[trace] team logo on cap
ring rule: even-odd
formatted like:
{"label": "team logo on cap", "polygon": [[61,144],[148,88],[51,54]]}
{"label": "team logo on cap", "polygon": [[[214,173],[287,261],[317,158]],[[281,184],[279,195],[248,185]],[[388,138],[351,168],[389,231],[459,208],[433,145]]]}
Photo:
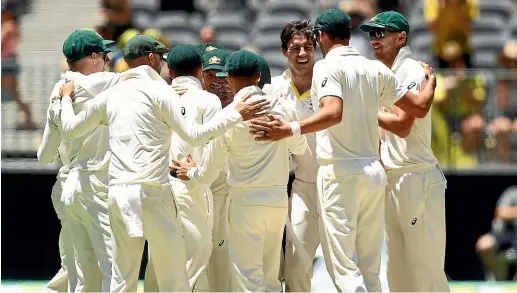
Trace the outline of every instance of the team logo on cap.
{"label": "team logo on cap", "polygon": [[205,48],[205,52],[207,52],[211,51],[216,50],[216,48],[212,46],[208,46]]}
{"label": "team logo on cap", "polygon": [[216,56],[212,56],[208,61],[208,64],[212,65],[213,64],[221,64],[221,60],[220,58]]}

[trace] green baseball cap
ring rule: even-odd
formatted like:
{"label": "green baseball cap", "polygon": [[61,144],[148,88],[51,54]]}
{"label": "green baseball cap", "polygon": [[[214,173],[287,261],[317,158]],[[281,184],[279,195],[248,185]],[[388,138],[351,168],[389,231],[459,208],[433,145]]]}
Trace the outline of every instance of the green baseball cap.
{"label": "green baseball cap", "polygon": [[123,51],[124,55],[124,61],[130,61],[147,55],[150,53],[155,53],[162,54],[170,52],[171,50],[158,40],[152,36],[139,34],[130,39],[126,44]]}
{"label": "green baseball cap", "polygon": [[[271,75],[270,68],[266,60],[263,56],[256,54],[257,55],[260,67],[260,71],[261,75],[259,82],[260,83],[266,84],[270,84],[271,82]],[[216,77],[222,78],[226,78],[228,74],[224,71],[220,72],[217,72]]]}
{"label": "green baseball cap", "polygon": [[169,68],[177,72],[184,72],[192,70],[201,66],[203,62],[201,55],[198,49],[195,45],[185,44],[175,46],[172,50],[167,56],[166,60]]}
{"label": "green baseball cap", "polygon": [[203,63],[203,71],[210,70],[216,70],[223,71],[228,58],[230,56],[230,52],[227,51],[223,49],[215,49],[205,53],[202,55]]}
{"label": "green baseball cap", "polygon": [[224,47],[216,43],[205,43],[195,46],[200,50],[201,54],[204,54],[206,52],[212,51],[216,49],[220,49],[227,50]]}
{"label": "green baseball cap", "polygon": [[[261,64],[259,60],[259,56],[251,51],[244,50],[240,50],[231,54],[226,61],[226,64],[224,69],[224,73],[229,74],[236,76],[249,76],[261,73]],[[217,76],[221,78],[221,75]]]}
{"label": "green baseball cap", "polygon": [[317,32],[320,31],[326,32],[332,35],[339,36],[345,32],[351,30],[352,23],[351,18],[345,11],[336,8],[332,8],[325,11],[318,16],[313,27],[313,35],[317,35]]}
{"label": "green baseball cap", "polygon": [[94,31],[88,30],[76,30],[69,35],[63,44],[63,53],[68,61],[73,62],[81,59],[95,52],[98,53],[109,53],[114,51],[107,47],[115,43],[114,41],[108,40],[103,39],[99,34]]}
{"label": "green baseball cap", "polygon": [[360,29],[365,32],[368,32],[373,29],[379,29],[390,28],[398,32],[405,32],[409,37],[410,26],[406,18],[401,14],[395,11],[387,11],[378,14],[372,18],[369,22],[366,22],[360,25]]}

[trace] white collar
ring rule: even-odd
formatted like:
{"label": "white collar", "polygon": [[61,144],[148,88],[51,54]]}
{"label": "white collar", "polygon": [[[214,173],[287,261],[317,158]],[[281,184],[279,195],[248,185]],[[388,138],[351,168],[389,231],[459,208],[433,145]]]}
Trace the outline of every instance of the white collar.
{"label": "white collar", "polygon": [[282,74],[283,75],[281,75],[284,80],[290,80],[292,78],[292,74],[290,70],[291,69],[289,69],[285,70]]}
{"label": "white collar", "polygon": [[234,97],[234,101],[239,101],[244,97],[249,94],[251,96],[253,96],[257,94],[262,95],[264,95],[264,93],[259,87],[255,85],[251,85],[243,88],[236,93]]}
{"label": "white collar", "polygon": [[400,67],[406,59],[414,59],[413,56],[413,55],[409,47],[408,46],[404,46],[406,47],[401,48],[398,53],[393,63],[391,70],[394,72],[396,72]]}
{"label": "white collar", "polygon": [[187,84],[187,85],[195,87],[199,89],[202,89],[201,81],[197,78],[192,76],[181,76],[172,80],[172,81],[171,85],[174,86],[180,84],[184,85]]}
{"label": "white collar", "polygon": [[330,57],[337,56],[361,56],[359,52],[357,51],[355,47],[351,46],[340,46],[330,50],[326,55],[325,58],[326,59]]}
{"label": "white collar", "polygon": [[66,72],[61,74],[61,78],[68,82],[69,81],[76,79],[80,77],[85,76],[83,74],[79,72],[76,72],[68,70]]}

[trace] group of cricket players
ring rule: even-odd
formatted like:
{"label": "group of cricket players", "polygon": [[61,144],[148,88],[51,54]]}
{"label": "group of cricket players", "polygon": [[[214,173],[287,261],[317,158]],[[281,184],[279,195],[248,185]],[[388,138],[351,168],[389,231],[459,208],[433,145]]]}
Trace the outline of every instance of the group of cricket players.
{"label": "group of cricket players", "polygon": [[[280,49],[290,65],[282,75],[271,78],[265,58],[244,49],[231,53],[216,44],[178,45],[171,50],[153,37],[138,34],[126,43],[123,53],[130,69],[122,73],[105,72],[112,42],[91,31],[75,30],[65,41],[62,49],[70,68],[53,87],[42,142],[38,150],[38,159],[45,164],[59,158],[62,163],[52,193],[52,201],[62,226],[59,243],[62,268],[45,288],[44,292],[136,292],[145,242],[148,242],[148,263],[145,269],[144,292],[238,291],[282,292],[282,281],[289,292],[307,292],[311,290],[312,267],[317,247],[321,245],[329,274],[339,292],[380,292],[381,249],[386,235],[388,257],[387,274],[390,291],[450,291],[444,271],[445,243],[445,195],[446,181],[431,150],[431,109],[436,81],[431,67],[415,60],[407,44],[410,28],[405,17],[394,11],[380,13],[359,28],[369,36],[377,61],[364,58],[350,45],[351,20],[347,12],[329,8],[313,22],[302,20],[287,23],[280,34]],[[287,192],[289,172],[294,169],[295,178],[289,198]],[[325,59],[315,62],[315,50],[320,49]],[[287,235],[283,249],[284,228]],[[173,82],[167,83],[164,74]]]}

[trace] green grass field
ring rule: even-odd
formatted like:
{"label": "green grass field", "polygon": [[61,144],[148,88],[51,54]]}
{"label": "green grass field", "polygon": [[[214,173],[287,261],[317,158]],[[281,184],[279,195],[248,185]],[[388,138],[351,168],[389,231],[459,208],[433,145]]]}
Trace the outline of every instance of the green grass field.
{"label": "green grass field", "polygon": [[[479,293],[483,292],[498,293],[517,293],[517,282],[451,282],[451,292],[466,293]],[[23,281],[1,280],[1,293],[10,293],[41,292],[42,288],[47,283],[43,281]],[[140,281],[138,292],[143,292],[143,282]]]}

